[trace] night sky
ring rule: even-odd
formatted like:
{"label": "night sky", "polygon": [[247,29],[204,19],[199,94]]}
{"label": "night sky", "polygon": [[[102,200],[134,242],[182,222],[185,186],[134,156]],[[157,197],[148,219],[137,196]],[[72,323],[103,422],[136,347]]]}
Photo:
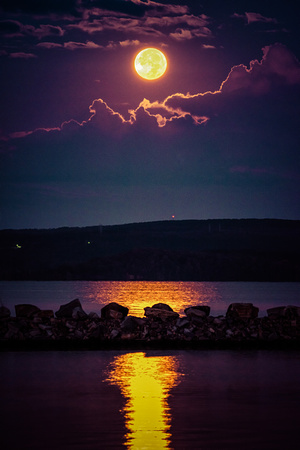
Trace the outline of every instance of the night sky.
{"label": "night sky", "polygon": [[[299,2],[292,0],[279,1],[209,0],[184,1],[160,0],[1,0],[0,13],[0,97],[1,101],[0,136],[0,228],[44,228],[117,224],[175,219],[252,218],[300,219],[300,51]],[[164,52],[168,61],[167,71],[160,79],[148,81],[138,76],[133,65],[136,54],[145,47],[156,47]]]}

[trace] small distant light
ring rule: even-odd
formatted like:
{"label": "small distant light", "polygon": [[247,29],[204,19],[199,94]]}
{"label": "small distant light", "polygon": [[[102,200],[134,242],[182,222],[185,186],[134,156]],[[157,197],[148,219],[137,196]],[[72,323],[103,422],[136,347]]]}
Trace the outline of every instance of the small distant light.
{"label": "small distant light", "polygon": [[17,244],[16,243],[16,248],[22,249],[20,248],[22,248],[21,245]]}
{"label": "small distant light", "polygon": [[172,219],[174,220],[175,219],[175,215],[172,215]]}
{"label": "small distant light", "polygon": [[89,241],[86,243],[91,244],[91,242]]}

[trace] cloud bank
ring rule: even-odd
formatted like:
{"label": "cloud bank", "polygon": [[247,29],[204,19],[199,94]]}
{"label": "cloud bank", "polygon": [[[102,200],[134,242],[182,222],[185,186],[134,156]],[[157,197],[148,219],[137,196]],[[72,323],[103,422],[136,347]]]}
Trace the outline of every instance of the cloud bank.
{"label": "cloud bank", "polygon": [[[236,97],[248,97],[259,98],[286,86],[300,86],[300,65],[293,53],[280,43],[262,48],[263,54],[261,61],[254,60],[249,63],[249,67],[242,64],[233,67],[227,77],[216,91],[200,93],[174,93],[161,100],[151,101],[145,97],[136,108],[129,108],[126,114],[122,114],[113,108],[102,98],[95,99],[89,107],[90,117],[82,122],[78,122],[73,119],[68,119],[60,126],[53,128],[44,128],[46,132],[59,130],[63,131],[78,127],[97,127],[106,133],[112,132],[114,128],[119,131],[129,126],[138,126],[140,122],[148,121],[151,127],[154,123],[160,128],[166,127],[175,122],[181,121],[186,122],[188,118],[196,126],[205,124],[219,115],[221,111],[226,110],[228,104],[232,104],[232,99]],[[13,133],[11,138],[18,138],[35,132],[35,130]],[[78,43],[72,42],[65,44],[71,49],[77,48]],[[94,48],[94,43],[86,42],[86,46]],[[31,57],[34,56],[19,54],[14,57]],[[135,45],[131,42],[124,42],[123,45]],[[40,127],[37,132],[44,131]]]}

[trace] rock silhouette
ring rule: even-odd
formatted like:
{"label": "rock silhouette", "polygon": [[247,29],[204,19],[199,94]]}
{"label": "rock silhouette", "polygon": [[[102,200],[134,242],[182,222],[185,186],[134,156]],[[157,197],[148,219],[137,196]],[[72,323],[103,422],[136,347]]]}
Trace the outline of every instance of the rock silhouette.
{"label": "rock silhouette", "polygon": [[124,345],[137,345],[141,347],[154,345],[158,347],[165,346],[176,347],[194,345],[202,347],[212,345],[229,347],[234,344],[245,345],[251,344],[258,347],[266,343],[274,345],[284,343],[288,346],[295,345],[299,348],[300,340],[300,307],[294,306],[286,306],[271,308],[267,311],[268,316],[258,318],[258,308],[248,303],[234,303],[229,306],[226,314],[216,317],[209,315],[211,309],[206,305],[200,305],[185,309],[185,316],[181,317],[168,305],[160,303],[145,308],[145,314],[143,318],[128,315],[128,308],[114,302],[103,307],[101,311],[101,317],[96,313],[85,313],[78,298],[66,304],[61,306],[54,316],[52,310],[43,310],[33,305],[16,305],[16,317],[12,317],[9,310],[3,306],[0,312],[0,343],[3,348],[12,346],[17,349],[25,345],[30,346],[38,343],[41,349],[63,344],[92,346],[94,348],[105,348],[112,344],[116,347]]}

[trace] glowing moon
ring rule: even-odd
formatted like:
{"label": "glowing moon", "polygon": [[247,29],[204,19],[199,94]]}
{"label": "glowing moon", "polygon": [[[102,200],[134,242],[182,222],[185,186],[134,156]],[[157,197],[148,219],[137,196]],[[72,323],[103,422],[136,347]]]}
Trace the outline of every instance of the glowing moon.
{"label": "glowing moon", "polygon": [[139,76],[145,79],[149,80],[153,80],[161,77],[165,73],[167,66],[167,60],[164,54],[159,50],[155,48],[146,48],[138,53],[135,59],[134,64],[135,69]]}

